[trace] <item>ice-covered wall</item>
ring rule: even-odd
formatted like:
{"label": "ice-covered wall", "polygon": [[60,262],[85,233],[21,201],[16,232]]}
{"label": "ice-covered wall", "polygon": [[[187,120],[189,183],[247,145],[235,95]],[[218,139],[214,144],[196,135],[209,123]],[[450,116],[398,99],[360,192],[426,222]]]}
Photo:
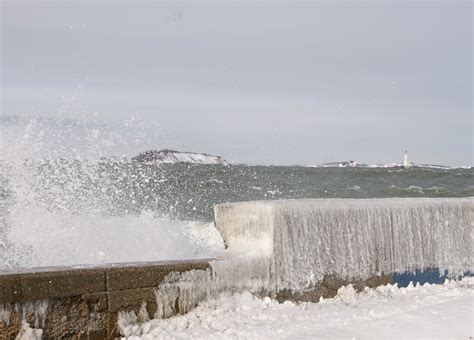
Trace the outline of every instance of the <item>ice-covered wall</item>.
{"label": "ice-covered wall", "polygon": [[234,293],[248,291],[257,294],[261,293],[266,295],[269,291],[271,275],[270,270],[270,255],[265,247],[260,248],[252,242],[245,244],[238,242],[239,249],[228,249],[220,258],[209,261],[209,268],[205,270],[194,270],[182,273],[173,272],[166,276],[160,286],[155,290],[157,307],[155,318],[165,318],[178,313],[185,313],[192,309],[197,303],[210,298],[215,298],[223,291]]}
{"label": "ice-covered wall", "polygon": [[473,269],[472,247],[474,243],[473,224],[473,198],[391,198],[386,199],[329,199],[266,201],[223,204],[215,207],[215,223],[229,248],[236,247],[236,240],[253,239],[254,244],[260,244],[270,253],[271,291],[276,292],[286,290],[300,292],[311,289],[328,274],[347,280],[367,279],[374,276],[418,269],[435,268],[448,271],[454,276]]}
{"label": "ice-covered wall", "polygon": [[[236,293],[248,291],[256,295],[268,295],[270,286],[269,257],[257,249],[243,248],[239,254],[230,251],[222,258],[210,261],[210,267],[204,270],[193,270],[185,272],[172,272],[165,277],[160,285],[155,289],[156,303],[156,312],[152,316],[156,319],[167,318],[177,314],[183,314],[189,312],[200,302],[218,297],[221,292]],[[144,323],[149,320],[149,316],[146,312],[146,304],[140,310],[138,314],[133,311],[121,311],[118,316],[118,330],[120,334],[126,337],[142,335]]]}
{"label": "ice-covered wall", "polygon": [[256,254],[245,254],[245,255],[210,261],[210,268],[206,270],[196,270],[183,273],[172,273],[167,276],[155,291],[157,306],[157,311],[154,316],[157,318],[165,318],[179,313],[183,314],[189,311],[196,306],[199,302],[212,298],[217,298],[219,294],[223,292],[236,293],[247,291],[257,294],[267,295],[269,286],[270,275],[269,268],[269,258],[265,256],[259,256]]}

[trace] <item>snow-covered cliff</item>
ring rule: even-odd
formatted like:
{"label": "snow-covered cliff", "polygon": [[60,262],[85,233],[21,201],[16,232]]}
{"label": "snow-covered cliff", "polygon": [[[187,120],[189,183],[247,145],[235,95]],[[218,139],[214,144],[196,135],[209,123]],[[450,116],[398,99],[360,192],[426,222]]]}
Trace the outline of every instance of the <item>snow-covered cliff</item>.
{"label": "snow-covered cliff", "polygon": [[229,165],[229,162],[220,156],[216,156],[208,154],[203,153],[185,152],[181,152],[173,150],[169,150],[165,149],[160,151],[152,150],[141,153],[135,157],[132,158],[133,161],[144,162],[169,163],[182,163],[205,164],[212,164]]}

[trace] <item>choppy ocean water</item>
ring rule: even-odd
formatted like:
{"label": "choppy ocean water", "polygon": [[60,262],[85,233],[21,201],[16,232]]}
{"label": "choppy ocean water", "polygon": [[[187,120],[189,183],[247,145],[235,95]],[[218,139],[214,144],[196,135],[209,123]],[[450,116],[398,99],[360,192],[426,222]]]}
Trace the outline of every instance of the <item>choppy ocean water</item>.
{"label": "choppy ocean water", "polygon": [[[65,211],[79,214],[85,210],[112,216],[139,214],[144,211],[154,212],[156,216],[187,220],[211,221],[213,216],[213,206],[219,203],[255,200],[317,198],[370,198],[393,197],[465,197],[474,196],[474,170],[469,168],[442,169],[424,168],[333,168],[290,166],[257,166],[235,165],[228,166],[187,164],[162,164],[127,162],[87,162],[59,160],[55,161],[26,162],[24,166],[30,174],[30,186],[36,201],[53,211]],[[2,192],[6,205],[15,203],[9,192],[14,183],[10,183],[8,174],[2,181]]]}

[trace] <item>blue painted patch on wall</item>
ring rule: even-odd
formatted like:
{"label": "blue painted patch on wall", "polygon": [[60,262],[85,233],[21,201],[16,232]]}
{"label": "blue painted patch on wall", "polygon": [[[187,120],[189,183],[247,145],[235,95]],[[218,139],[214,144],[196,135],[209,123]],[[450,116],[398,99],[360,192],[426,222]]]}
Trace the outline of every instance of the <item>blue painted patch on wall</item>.
{"label": "blue painted patch on wall", "polygon": [[[412,272],[394,273],[393,278],[394,283],[397,283],[399,287],[407,287],[411,281],[414,285],[418,283],[423,284],[427,283],[434,284],[443,284],[446,279],[453,278],[449,276],[447,271],[443,271],[441,272],[437,269],[426,269],[424,270],[416,270]],[[464,276],[473,276],[474,273],[469,271],[460,276],[455,278],[459,279]]]}

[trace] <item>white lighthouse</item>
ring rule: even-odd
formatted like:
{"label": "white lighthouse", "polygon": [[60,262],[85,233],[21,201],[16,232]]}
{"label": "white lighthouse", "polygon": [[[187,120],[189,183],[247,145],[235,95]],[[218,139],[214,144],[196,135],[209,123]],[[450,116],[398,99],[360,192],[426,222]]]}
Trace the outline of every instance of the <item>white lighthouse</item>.
{"label": "white lighthouse", "polygon": [[406,150],[405,152],[403,164],[404,167],[409,167],[408,158],[408,154]]}

